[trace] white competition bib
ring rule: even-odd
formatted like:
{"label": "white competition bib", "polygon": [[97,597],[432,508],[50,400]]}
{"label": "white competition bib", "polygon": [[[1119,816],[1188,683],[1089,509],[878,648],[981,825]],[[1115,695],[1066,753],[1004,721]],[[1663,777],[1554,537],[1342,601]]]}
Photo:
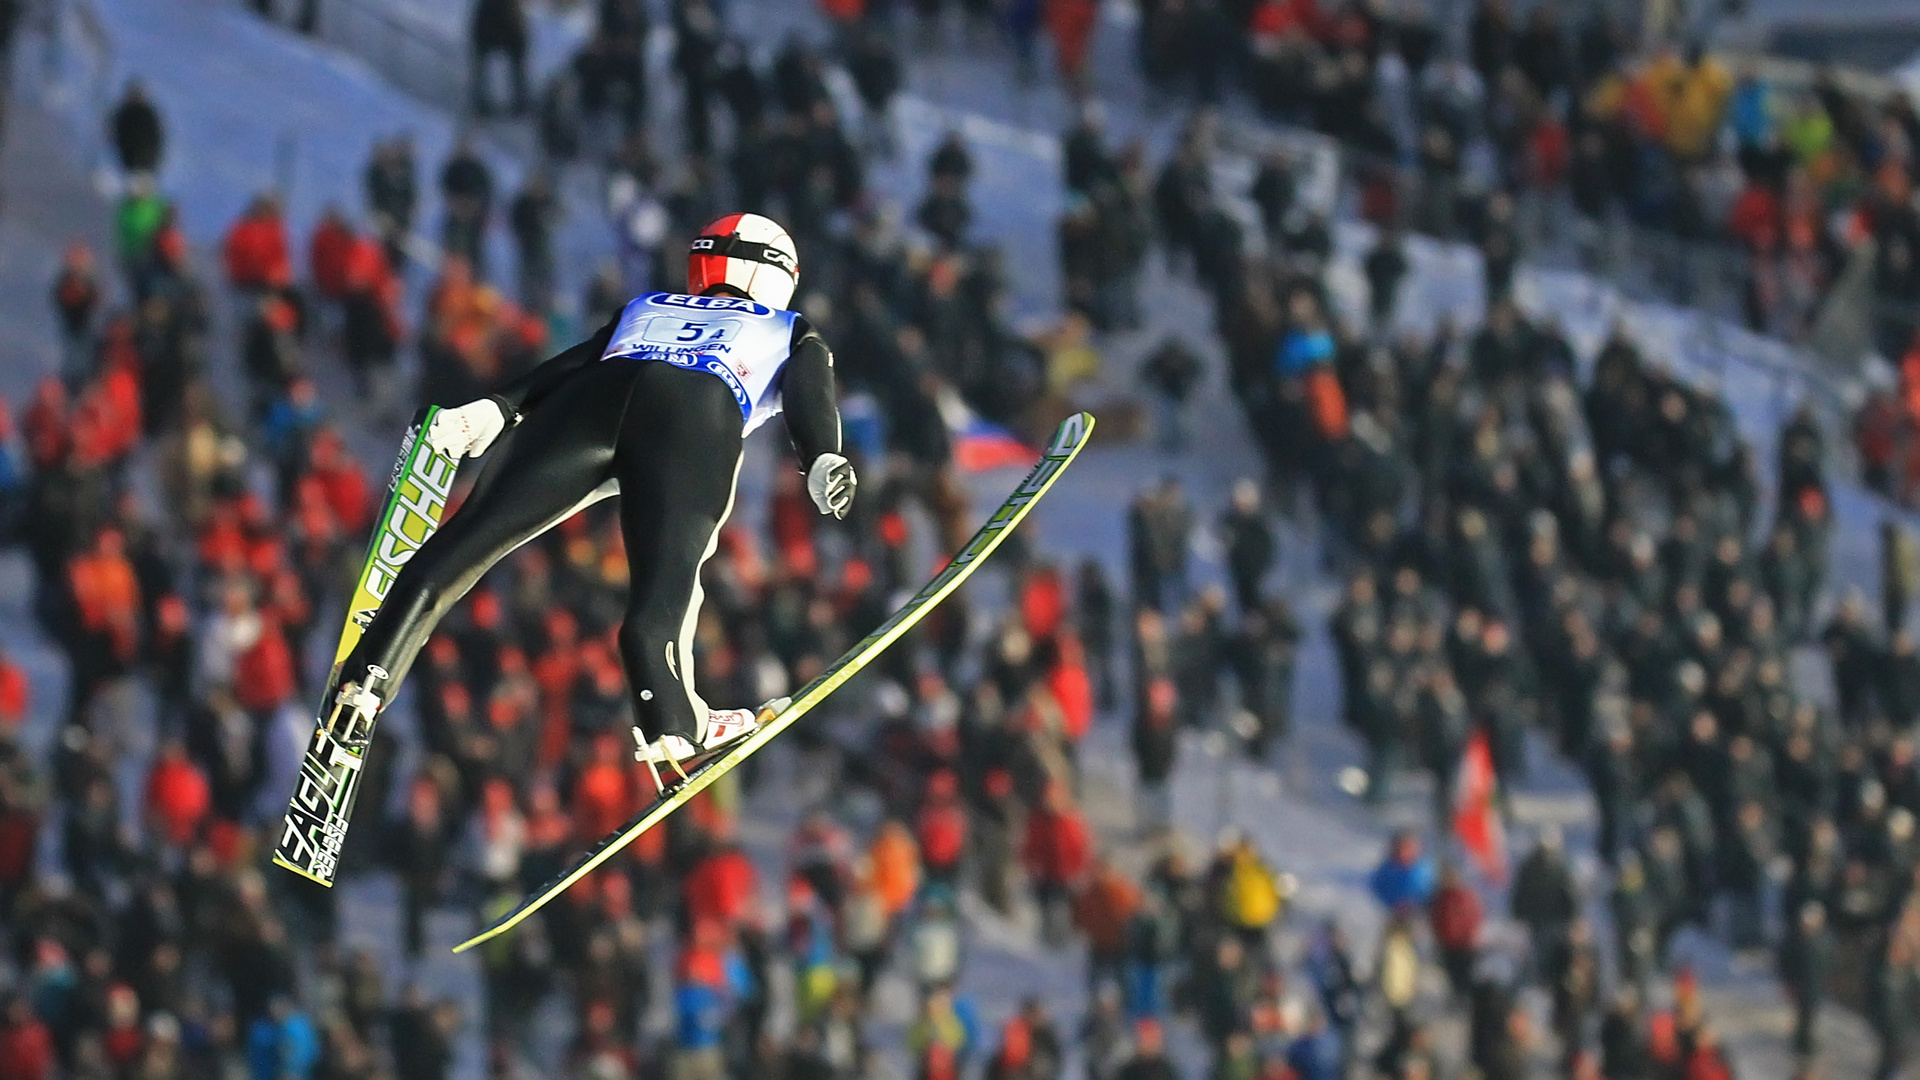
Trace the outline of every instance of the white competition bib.
{"label": "white competition bib", "polygon": [[715,375],[727,385],[740,405],[746,432],[750,432],[781,411],[779,375],[790,355],[795,314],[736,297],[649,293],[631,300],[624,310],[603,359],[619,357],[663,362]]}

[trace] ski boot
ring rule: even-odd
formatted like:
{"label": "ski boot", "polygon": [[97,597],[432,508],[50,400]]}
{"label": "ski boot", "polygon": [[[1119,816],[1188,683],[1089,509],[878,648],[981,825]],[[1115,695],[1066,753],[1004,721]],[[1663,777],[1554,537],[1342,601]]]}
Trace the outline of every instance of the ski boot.
{"label": "ski boot", "polygon": [[356,751],[363,751],[370,741],[375,721],[383,703],[382,692],[389,673],[377,666],[369,666],[365,685],[353,682],[343,683],[335,697],[335,707],[325,726],[329,736],[347,748]]}
{"label": "ski boot", "polygon": [[[663,796],[675,787],[691,779],[682,762],[710,753],[747,735],[785,709],[792,702],[790,697],[782,697],[763,704],[759,709],[709,710],[696,740],[690,741],[678,735],[668,734],[649,741],[640,727],[631,728],[638,747],[634,758],[646,764],[659,794]],[[664,781],[658,768],[661,764],[669,766],[678,777]]]}

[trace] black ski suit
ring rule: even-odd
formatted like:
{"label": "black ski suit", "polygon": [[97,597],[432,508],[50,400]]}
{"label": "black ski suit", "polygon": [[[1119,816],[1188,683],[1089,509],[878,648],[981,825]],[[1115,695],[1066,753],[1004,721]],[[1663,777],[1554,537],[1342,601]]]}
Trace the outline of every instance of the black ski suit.
{"label": "black ski suit", "polygon": [[[592,502],[619,493],[622,531],[630,570],[630,596],[619,643],[637,722],[649,740],[671,733],[693,741],[706,707],[694,689],[690,640],[703,597],[699,575],[731,510],[744,438],[743,413],[728,385],[714,375],[655,360],[618,356],[603,360],[618,320],[492,395],[508,415],[522,420],[495,440],[470,496],[401,569],[379,611],[342,667],[339,683],[355,682],[389,701],[436,624],[498,560]],[[804,319],[797,319],[779,383],[786,425],[804,469],[823,453],[838,453],[841,439],[831,352]],[[383,668],[387,676],[368,682],[369,667]]]}

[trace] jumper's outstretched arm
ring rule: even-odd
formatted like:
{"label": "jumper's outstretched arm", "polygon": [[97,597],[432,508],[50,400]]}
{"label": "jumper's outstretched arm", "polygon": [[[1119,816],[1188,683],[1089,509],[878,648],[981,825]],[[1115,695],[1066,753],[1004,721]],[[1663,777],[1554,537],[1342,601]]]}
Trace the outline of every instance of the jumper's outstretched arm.
{"label": "jumper's outstretched arm", "polygon": [[836,399],[833,355],[824,341],[804,318],[796,319],[790,357],[781,375],[783,414],[803,472],[823,453],[840,453],[842,438]]}

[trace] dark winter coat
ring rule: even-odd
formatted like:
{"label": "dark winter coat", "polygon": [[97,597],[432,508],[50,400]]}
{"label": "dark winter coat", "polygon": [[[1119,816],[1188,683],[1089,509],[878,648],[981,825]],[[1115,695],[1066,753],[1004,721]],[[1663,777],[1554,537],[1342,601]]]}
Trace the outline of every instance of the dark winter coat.
{"label": "dark winter coat", "polygon": [[885,33],[869,33],[862,36],[856,44],[847,62],[848,72],[863,103],[871,112],[883,112],[903,83],[900,61]]}
{"label": "dark winter coat", "polygon": [[114,111],[111,122],[113,143],[123,169],[130,173],[151,172],[158,170],[164,151],[164,129],[158,110],[143,96],[129,95]]}
{"label": "dark winter coat", "polygon": [[1142,703],[1132,727],[1131,742],[1138,770],[1138,777],[1142,784],[1151,785],[1164,784],[1171,774],[1177,759],[1178,739],[1178,726],[1173,712],[1158,712]]}
{"label": "dark winter coat", "polygon": [[1832,931],[1823,926],[1816,931],[1809,932],[1796,925],[1781,946],[1778,962],[1778,971],[1782,982],[1795,999],[1803,1002],[1816,1001],[1824,995],[1834,967],[1836,943]]}
{"label": "dark winter coat", "polygon": [[1544,848],[1529,853],[1517,870],[1510,900],[1513,916],[1537,931],[1569,923],[1579,912],[1579,897],[1569,869],[1563,857]]}
{"label": "dark winter coat", "polygon": [[525,13],[519,0],[478,0],[474,8],[470,30],[473,48],[478,52],[501,51],[512,53],[524,53],[528,43],[528,25]]}

